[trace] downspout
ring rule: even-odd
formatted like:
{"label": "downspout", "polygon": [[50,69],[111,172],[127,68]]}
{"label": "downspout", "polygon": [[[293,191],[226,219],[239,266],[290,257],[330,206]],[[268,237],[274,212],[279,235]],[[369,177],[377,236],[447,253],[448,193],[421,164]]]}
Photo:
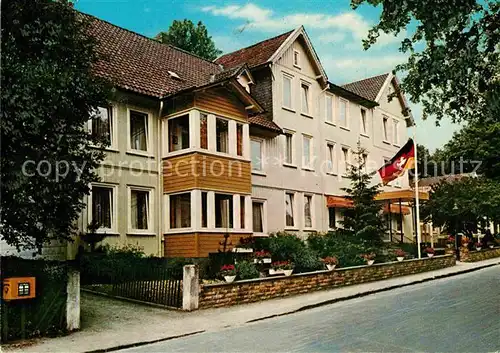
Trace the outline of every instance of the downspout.
{"label": "downspout", "polygon": [[[323,197],[323,201],[324,203],[326,199],[325,180],[324,175],[322,175],[321,176],[320,181],[320,185]],[[325,217],[325,213],[321,212],[325,220],[326,218],[326,223],[327,227],[326,228],[327,232],[329,229],[329,209],[327,205],[326,210],[326,217]],[[326,87],[320,92],[316,106],[320,109],[320,101],[323,93],[329,88],[329,84],[327,83]],[[321,141],[325,140],[321,130],[320,128],[319,132],[321,136]],[[325,223],[322,218],[323,225]],[[320,116],[318,111],[318,117]],[[321,149],[317,150],[321,152]],[[324,161],[320,161],[321,164]],[[335,207],[334,209],[334,214],[335,212]],[[321,167],[320,170],[321,175],[321,171]]]}
{"label": "downspout", "polygon": [[160,99],[159,105],[158,120],[158,128],[157,149],[158,161],[157,165],[158,179],[158,193],[157,191],[158,205],[157,228],[159,233],[158,240],[158,256],[163,258],[164,253],[162,244],[164,229],[162,229],[164,213],[163,215],[163,176],[162,170],[163,158],[162,152],[163,150],[163,145],[162,127],[163,123],[161,118],[162,114],[163,106],[163,100]]}

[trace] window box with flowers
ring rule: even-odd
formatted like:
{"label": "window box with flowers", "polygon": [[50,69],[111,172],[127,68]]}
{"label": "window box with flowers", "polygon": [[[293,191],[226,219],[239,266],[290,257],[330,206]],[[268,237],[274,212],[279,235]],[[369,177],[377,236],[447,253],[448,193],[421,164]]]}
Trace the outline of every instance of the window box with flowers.
{"label": "window box with flowers", "polygon": [[448,248],[453,248],[453,247],[455,244],[455,237],[451,236],[450,235],[447,239],[446,244]]}
{"label": "window box with flowers", "polygon": [[401,249],[396,249],[395,252],[396,257],[397,261],[401,262],[405,259],[406,255],[406,252]]}
{"label": "window box with flowers", "polygon": [[221,277],[225,278],[224,279],[227,283],[231,283],[235,280],[236,276],[236,269],[234,265],[230,264],[227,264],[222,266],[219,273]]}
{"label": "window box with flowers", "polygon": [[480,251],[482,248],[482,244],[481,242],[477,242],[476,241],[475,246],[476,251]]}
{"label": "window box with flowers", "polygon": [[254,257],[253,262],[255,263],[264,264],[271,263],[272,261],[271,255],[270,252],[263,250],[259,251],[257,251],[254,253]]}
{"label": "window box with flowers", "polygon": [[326,257],[321,260],[326,266],[329,271],[331,271],[335,268],[338,263],[338,259],[335,257],[330,256]]}
{"label": "window box with flowers", "polygon": [[235,248],[233,248],[233,252],[240,253],[251,253],[253,252],[254,242],[254,238],[252,237],[241,237],[238,246],[237,244]]}
{"label": "window box with flowers", "polygon": [[361,255],[361,256],[367,264],[369,266],[373,265],[375,261],[376,254],[374,253],[369,253]]}
{"label": "window box with flowers", "polygon": [[292,274],[294,266],[290,261],[276,261],[271,264],[271,268],[269,270],[269,275],[282,275],[289,276]]}
{"label": "window box with flowers", "polygon": [[427,247],[424,251],[427,255],[430,258],[434,256],[435,252],[434,248],[430,247]]}

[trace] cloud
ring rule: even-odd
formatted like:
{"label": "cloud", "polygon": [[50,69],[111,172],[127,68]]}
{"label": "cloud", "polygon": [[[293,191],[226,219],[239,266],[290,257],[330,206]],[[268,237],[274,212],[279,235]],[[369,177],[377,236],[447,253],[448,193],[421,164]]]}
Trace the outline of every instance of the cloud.
{"label": "cloud", "polygon": [[[221,16],[233,19],[240,19],[247,22],[239,27],[240,30],[249,30],[265,32],[270,32],[283,31],[303,25],[310,30],[334,30],[334,32],[324,34],[319,36],[322,42],[340,41],[344,39],[348,36],[355,40],[360,40],[366,37],[368,32],[372,25],[360,15],[352,11],[333,15],[318,13],[293,13],[280,17],[274,14],[272,10],[260,7],[252,3],[248,3],[244,6],[234,5],[230,5],[221,7],[217,6],[208,6],[201,8],[202,11],[210,13],[215,16]],[[397,37],[385,34],[381,34],[378,41],[380,45],[385,45],[400,41],[405,33],[402,33]]]}

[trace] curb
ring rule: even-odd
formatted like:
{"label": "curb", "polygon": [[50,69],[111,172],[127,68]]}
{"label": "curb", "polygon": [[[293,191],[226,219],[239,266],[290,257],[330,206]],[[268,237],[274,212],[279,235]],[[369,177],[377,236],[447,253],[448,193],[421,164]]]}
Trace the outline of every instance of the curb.
{"label": "curb", "polygon": [[336,298],[313,304],[307,305],[291,311],[279,314],[276,314],[246,321],[245,323],[252,323],[261,321],[277,317],[285,316],[296,313],[312,309],[319,307],[366,296],[399,288],[410,286],[417,284],[428,282],[435,280],[473,272],[487,268],[496,266],[500,265],[500,262],[491,264],[485,265],[478,267],[467,269],[457,272],[439,275],[427,278],[420,280],[416,280],[408,283],[395,285],[368,291],[356,294],[343,297]]}

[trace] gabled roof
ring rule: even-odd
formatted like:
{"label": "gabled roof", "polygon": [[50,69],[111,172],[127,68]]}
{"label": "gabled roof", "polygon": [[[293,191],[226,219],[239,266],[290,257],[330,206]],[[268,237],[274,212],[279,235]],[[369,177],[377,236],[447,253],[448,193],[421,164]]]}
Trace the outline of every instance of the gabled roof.
{"label": "gabled roof", "polygon": [[380,75],[349,83],[340,86],[354,93],[371,101],[376,101],[378,96],[386,81],[390,73],[385,73]]}
{"label": "gabled roof", "polygon": [[[208,83],[213,75],[218,74],[223,71],[219,65],[177,48],[170,45],[162,44],[152,39],[117,26],[90,15],[80,14],[90,22],[89,32],[97,41],[97,52],[105,57],[94,66],[96,74],[109,79],[118,87],[149,96],[162,97],[190,87],[202,86]],[[177,74],[179,78],[172,77],[167,71]]]}
{"label": "gabled roof", "polygon": [[370,100],[344,88],[333,83],[329,82],[328,83],[328,91],[338,95],[351,101],[359,104],[364,106],[368,108],[372,108],[379,105],[377,102]]}
{"label": "gabled roof", "polygon": [[263,41],[242,49],[223,55],[214,61],[215,63],[220,64],[227,68],[230,68],[241,65],[245,63],[251,68],[259,66],[269,62],[271,57],[294,31],[293,30]]}
{"label": "gabled roof", "polygon": [[259,127],[273,132],[279,134],[280,134],[284,131],[281,128],[264,113],[265,114],[260,114],[252,116],[249,117],[248,120],[250,124],[254,125]]}

